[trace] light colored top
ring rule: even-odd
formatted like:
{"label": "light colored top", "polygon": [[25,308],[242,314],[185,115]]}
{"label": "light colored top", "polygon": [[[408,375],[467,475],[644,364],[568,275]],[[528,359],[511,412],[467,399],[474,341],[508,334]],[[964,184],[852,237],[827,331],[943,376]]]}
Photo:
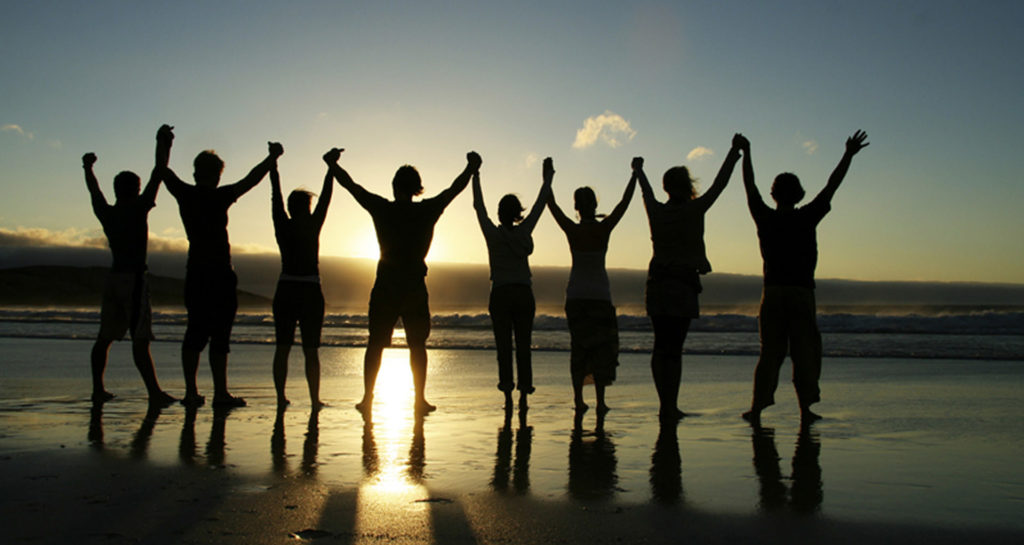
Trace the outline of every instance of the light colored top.
{"label": "light colored top", "polygon": [[488,216],[484,203],[479,176],[474,176],[472,180],[473,194],[473,204],[481,230],[485,238],[488,250],[492,288],[505,285],[519,284],[530,286],[532,282],[528,259],[534,248],[532,233],[543,211],[550,188],[550,183],[543,184],[535,202],[527,216],[518,224],[510,228],[504,225],[495,225]]}

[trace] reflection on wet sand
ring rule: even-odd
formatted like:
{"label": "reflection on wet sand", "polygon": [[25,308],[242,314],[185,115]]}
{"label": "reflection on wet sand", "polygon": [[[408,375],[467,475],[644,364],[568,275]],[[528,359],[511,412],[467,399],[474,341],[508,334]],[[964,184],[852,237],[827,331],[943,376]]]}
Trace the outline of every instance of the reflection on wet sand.
{"label": "reflection on wet sand", "polygon": [[195,425],[197,414],[197,408],[193,406],[186,406],[179,442],[179,458],[185,465],[193,465],[197,455],[195,433]]}
{"label": "reflection on wet sand", "polygon": [[657,502],[667,504],[674,504],[680,502],[683,498],[683,491],[681,473],[681,461],[677,433],[677,422],[661,422],[658,436],[651,457],[651,465],[649,475],[652,497]]}
{"label": "reflection on wet sand", "polygon": [[103,403],[93,403],[90,409],[90,419],[87,437],[91,447],[97,450],[103,450],[103,439],[104,439],[102,418],[103,414]]}
{"label": "reflection on wet sand", "polygon": [[271,435],[271,464],[272,472],[278,475],[285,475],[288,471],[287,457],[286,453],[285,418],[286,405],[281,404],[277,407],[275,419]]}
{"label": "reflection on wet sand", "polygon": [[163,406],[156,404],[150,404],[146,413],[138,429],[134,435],[130,445],[130,453],[133,458],[140,459],[146,458],[149,445],[157,420],[161,414]]}
{"label": "reflection on wet sand", "polygon": [[576,414],[569,447],[568,488],[571,497],[582,500],[606,500],[612,498],[617,491],[618,477],[616,472],[617,460],[615,453],[615,445],[604,431],[604,415],[598,414],[594,431],[589,433],[582,429],[582,414]]}
{"label": "reflection on wet sand", "polygon": [[823,498],[822,472],[819,464],[820,448],[820,437],[808,427],[802,426],[798,437],[792,462],[791,485],[787,488],[779,466],[780,457],[775,444],[775,429],[752,425],[753,463],[760,487],[758,509],[764,512],[773,512],[788,507],[798,513],[815,513],[819,511]]}
{"label": "reflection on wet sand", "polygon": [[318,464],[317,459],[319,444],[319,425],[320,407],[315,407],[311,409],[307,424],[307,428],[303,445],[303,451],[301,469],[303,475],[312,478],[316,476]]}
{"label": "reflection on wet sand", "polygon": [[518,411],[519,426],[515,433],[515,456],[513,462],[513,435],[511,427],[513,410],[509,406],[505,411],[503,427],[498,430],[498,438],[493,475],[490,483],[492,488],[497,491],[508,491],[510,473],[515,494],[523,494],[529,491],[530,484],[529,475],[529,469],[533,428],[527,424],[527,411],[523,410]]}

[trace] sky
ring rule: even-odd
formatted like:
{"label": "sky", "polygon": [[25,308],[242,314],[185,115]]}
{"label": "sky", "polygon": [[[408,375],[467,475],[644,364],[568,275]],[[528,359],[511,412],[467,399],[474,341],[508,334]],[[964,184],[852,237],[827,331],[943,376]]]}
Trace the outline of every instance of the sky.
{"label": "sky", "polygon": [[[113,202],[112,179],[122,169],[149,176],[156,130],[163,122],[176,126],[171,168],[191,182],[191,161],[201,150],[214,149],[226,161],[223,183],[237,181],[266,156],[267,141],[281,141],[286,151],[279,164],[284,188],[321,189],[325,168],[320,156],[331,147],[344,147],[341,163],[359,184],[389,198],[393,172],[404,163],[419,168],[428,197],[447,187],[464,166],[468,150],[480,152],[485,200],[493,218],[501,195],[516,192],[528,207],[540,187],[542,158],[555,160],[555,199],[571,214],[573,189],[591,185],[608,213],[623,194],[633,156],[642,156],[660,199],[660,176],[671,166],[685,164],[707,189],[738,131],[750,138],[757,182],[767,201],[771,179],[783,170],[797,173],[811,197],[820,190],[842,154],[845,139],[859,128],[867,131],[871,145],[858,154],[819,231],[818,278],[1024,283],[1024,181],[1015,160],[1024,119],[1023,2],[732,2],[308,2],[224,1],[215,2],[5,2],[0,28],[0,239],[88,245],[103,239],[83,182],[80,156],[95,151],[100,185]],[[706,219],[706,245],[715,272],[760,274],[761,260],[738,169]],[[428,262],[486,263],[486,249],[467,190],[452,203],[438,224]],[[371,218],[337,187],[320,241],[322,255],[375,257]],[[234,252],[275,252],[267,180],[232,206],[229,230]],[[609,243],[608,267],[645,269],[652,249],[639,190]],[[174,199],[163,188],[149,220],[152,248],[184,247],[184,234]],[[535,231],[534,265],[569,265],[569,246],[547,213]]]}

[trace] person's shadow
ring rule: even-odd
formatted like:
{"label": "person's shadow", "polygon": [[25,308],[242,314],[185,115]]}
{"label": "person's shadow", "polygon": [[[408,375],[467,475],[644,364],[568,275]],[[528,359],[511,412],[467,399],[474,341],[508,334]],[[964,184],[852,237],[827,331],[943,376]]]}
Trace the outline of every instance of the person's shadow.
{"label": "person's shadow", "polygon": [[413,435],[410,446],[407,470],[407,475],[411,483],[419,484],[423,484],[425,471],[425,451],[424,414],[417,411],[414,418]]}
{"label": "person's shadow", "polygon": [[197,454],[197,450],[195,434],[195,424],[197,416],[197,407],[186,405],[182,428],[179,440],[179,458],[181,462],[187,465],[194,465]]}
{"label": "person's shadow", "polygon": [[656,502],[666,504],[674,504],[680,502],[683,498],[683,491],[681,473],[681,461],[677,433],[677,422],[663,420],[660,425],[659,432],[652,454],[649,475],[652,497]]}
{"label": "person's shadow", "polygon": [[287,405],[281,404],[277,406],[276,415],[271,436],[271,461],[272,471],[278,475],[285,475],[288,471],[286,448],[285,425],[285,412]]}
{"label": "person's shadow", "polygon": [[225,437],[226,431],[226,422],[228,417],[233,409],[233,407],[213,407],[213,419],[211,427],[209,439],[207,443],[205,452],[207,465],[212,467],[223,468],[225,464],[226,441]]}
{"label": "person's shadow", "polygon": [[774,429],[754,425],[752,429],[752,441],[754,454],[753,463],[760,484],[758,508],[765,512],[774,512],[786,507],[800,513],[813,513],[819,511],[823,498],[822,472],[819,464],[820,448],[820,438],[807,426],[801,426],[792,462],[791,485],[787,487],[779,466],[780,457],[775,445]]}
{"label": "person's shadow", "polygon": [[103,417],[103,402],[94,402],[90,409],[90,420],[87,435],[87,439],[91,447],[96,450],[103,450],[104,444],[104,437],[102,417]]}
{"label": "person's shadow", "polygon": [[503,492],[508,490],[509,478],[511,473],[512,487],[517,494],[525,494],[530,488],[529,472],[530,456],[532,448],[532,429],[527,422],[527,411],[519,410],[519,426],[515,433],[515,448],[513,460],[513,434],[511,426],[513,412],[510,406],[505,410],[503,427],[498,430],[498,439],[494,470],[491,485],[494,490]]}
{"label": "person's shadow", "polygon": [[578,413],[574,418],[574,424],[570,439],[569,454],[568,487],[571,498],[582,500],[603,500],[611,498],[617,491],[618,477],[616,472],[617,462],[614,444],[604,430],[604,415],[598,414],[595,430],[591,433],[584,432],[581,425],[582,415]]}

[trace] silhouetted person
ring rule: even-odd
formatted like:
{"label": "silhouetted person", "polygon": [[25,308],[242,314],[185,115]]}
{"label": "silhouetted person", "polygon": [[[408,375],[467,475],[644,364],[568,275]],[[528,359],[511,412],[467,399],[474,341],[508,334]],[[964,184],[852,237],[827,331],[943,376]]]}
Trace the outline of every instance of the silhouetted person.
{"label": "silhouetted person", "polygon": [[[305,371],[312,407],[316,409],[323,405],[319,398],[320,380],[320,363],[318,354],[325,311],[325,303],[321,287],[318,263],[319,237],[333,192],[332,178],[329,169],[325,175],[320,197],[314,210],[310,211],[313,194],[303,190],[295,190],[290,193],[286,212],[276,161],[270,172],[272,192],[272,215],[277,243],[281,254],[282,268],[273,301],[273,310],[276,338],[276,349],[272,367],[278,405],[289,404],[285,394],[289,352],[294,343],[296,323],[300,328],[305,359]],[[341,150],[335,149],[326,153],[323,159],[329,163],[336,162]]]}
{"label": "silhouetted person", "polygon": [[115,204],[108,205],[92,168],[98,157],[92,153],[85,154],[82,158],[86,184],[90,194],[94,213],[101,223],[111,250],[112,266],[107,278],[101,306],[100,330],[91,352],[91,365],[93,389],[92,400],[101,403],[113,398],[113,394],[104,389],[103,378],[110,346],[114,340],[121,340],[127,331],[131,334],[133,360],[145,383],[150,403],[165,405],[174,402],[174,398],[162,391],[158,383],[150,350],[150,342],[154,338],[151,326],[152,317],[147,269],[148,214],[154,206],[160,183],[162,170],[167,166],[173,134],[170,126],[162,125],[157,134],[155,166],[144,190],[140,193],[140,177],[133,172],[123,171],[114,178]]}
{"label": "silhouetted person", "polygon": [[434,227],[446,207],[469,184],[471,175],[479,170],[481,159],[476,152],[468,152],[466,168],[449,186],[435,197],[414,202],[413,197],[420,195],[423,190],[419,174],[414,167],[406,165],[399,168],[391,182],[395,201],[390,201],[365,189],[353,181],[347,172],[335,163],[330,165],[332,175],[372,217],[380,249],[375,283],[371,292],[368,312],[369,338],[364,360],[364,394],[356,408],[366,415],[371,414],[374,389],[384,347],[390,346],[395,324],[401,317],[410,353],[410,362],[415,392],[415,411],[421,413],[436,409],[425,398],[427,362],[426,343],[430,330],[430,316],[425,278],[428,269],[424,261],[432,240]]}
{"label": "silhouetted person", "polygon": [[[499,372],[498,389],[504,392],[506,407],[512,407],[511,391],[516,387],[520,393],[520,410],[527,409],[527,396],[534,392],[532,380],[531,345],[532,330],[536,307],[528,259],[534,248],[532,234],[546,203],[553,175],[552,159],[546,158],[543,164],[543,184],[534,204],[526,217],[521,216],[524,208],[515,194],[507,194],[499,202],[498,211],[499,225],[495,226],[488,216],[481,189],[479,173],[473,176],[473,205],[487,244],[490,268],[491,290],[488,308],[494,333]],[[513,380],[513,333],[515,338],[515,355],[518,384]]]}
{"label": "silhouetted person", "polygon": [[764,284],[758,320],[761,350],[755,373],[752,408],[742,416],[753,423],[758,422],[763,409],[773,404],[780,368],[788,353],[793,361],[793,381],[800,406],[802,422],[809,423],[822,418],[810,410],[810,406],[820,400],[819,382],[822,352],[820,333],[817,326],[814,275],[817,259],[816,226],[831,209],[831,200],[847,172],[853,156],[868,144],[864,131],[857,131],[846,142],[844,155],[819,194],[807,205],[797,208],[797,204],[805,195],[799,179],[792,173],[780,173],[773,182],[771,194],[777,206],[774,210],[765,204],[755,184],[749,141],[741,136],[739,144],[743,153],[743,176],[749,209],[756,224],[764,266]]}
{"label": "silhouetted person", "polygon": [[[571,337],[571,377],[574,394],[574,405],[577,412],[586,411],[588,407],[583,400],[583,385],[586,377],[592,376],[595,387],[598,412],[602,416],[609,408],[605,402],[605,388],[615,380],[618,361],[618,331],[615,308],[612,304],[609,281],[605,265],[605,260],[610,234],[625,213],[636,187],[637,175],[635,170],[630,178],[621,200],[609,215],[599,220],[597,213],[597,197],[590,187],[579,187],[574,193],[575,208],[581,220],[577,224],[565,215],[556,203],[553,193],[549,193],[548,205],[555,220],[567,237],[572,257],[572,264],[566,292],[565,310]],[[552,167],[550,173],[553,178],[554,171]]]}
{"label": "silhouetted person", "polygon": [[164,181],[172,195],[176,198],[189,243],[185,284],[185,304],[187,312],[187,326],[182,346],[182,365],[186,386],[185,405],[200,406],[206,401],[198,392],[196,377],[201,352],[210,342],[209,358],[214,386],[214,406],[230,407],[245,406],[245,400],[230,395],[227,385],[227,364],[230,336],[237,308],[237,279],[231,263],[227,226],[229,207],[240,197],[257,185],[270,170],[284,150],[279,143],[269,143],[267,157],[238,182],[218,187],[224,163],[212,150],[202,151],[194,160],[194,185],[183,183],[170,168],[166,170]]}
{"label": "silhouetted person", "polygon": [[653,250],[647,277],[646,306],[654,331],[654,346],[651,358],[651,371],[660,402],[659,416],[663,419],[676,420],[686,415],[676,407],[680,383],[683,347],[692,319],[699,318],[699,294],[702,290],[700,276],[711,272],[704,241],[704,216],[726,187],[739,156],[736,138],[711,186],[703,195],[698,196],[695,182],[685,166],[672,167],[663,175],[663,188],[670,198],[664,204],[657,200],[644,172],[642,157],[634,160],[650,228]]}

